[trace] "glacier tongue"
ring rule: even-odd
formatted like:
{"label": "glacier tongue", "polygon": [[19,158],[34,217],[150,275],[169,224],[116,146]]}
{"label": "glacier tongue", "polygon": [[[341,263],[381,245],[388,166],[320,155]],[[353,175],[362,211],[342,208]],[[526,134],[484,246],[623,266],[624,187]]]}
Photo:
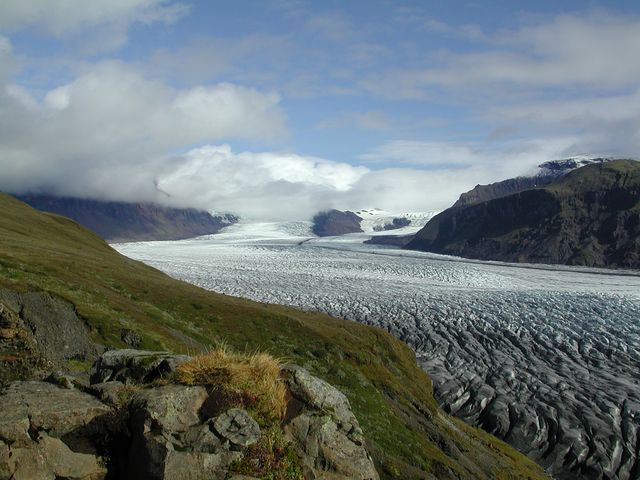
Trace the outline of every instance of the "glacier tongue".
{"label": "glacier tongue", "polygon": [[501,437],[543,465],[556,479],[638,478],[640,441],[640,273],[577,268],[489,263],[381,248],[335,239],[304,242],[304,235],[265,224],[249,228],[237,227],[226,235],[176,242],[157,242],[115,245],[123,253],[157,267],[174,276],[216,291],[318,311],[385,328],[406,341],[417,352],[418,360],[433,379],[435,395],[446,410]]}

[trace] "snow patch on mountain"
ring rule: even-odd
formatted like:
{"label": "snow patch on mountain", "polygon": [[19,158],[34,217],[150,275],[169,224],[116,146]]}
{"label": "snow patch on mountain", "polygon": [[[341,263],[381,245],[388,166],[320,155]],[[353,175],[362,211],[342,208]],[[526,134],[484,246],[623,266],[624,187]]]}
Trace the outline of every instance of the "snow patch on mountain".
{"label": "snow patch on mountain", "polygon": [[[401,235],[414,233],[425,225],[434,216],[438,213],[438,211],[416,212],[409,212],[395,213],[376,208],[371,209],[363,209],[353,212],[362,218],[361,227],[364,233],[372,235]],[[384,230],[384,226],[393,224],[394,219],[407,219],[411,224],[398,229]]]}
{"label": "snow patch on mountain", "polygon": [[529,177],[560,177],[565,175],[571,171],[591,164],[598,164],[608,162],[614,160],[616,157],[605,157],[589,155],[578,155],[567,158],[549,161],[543,163],[528,173],[522,176]]}

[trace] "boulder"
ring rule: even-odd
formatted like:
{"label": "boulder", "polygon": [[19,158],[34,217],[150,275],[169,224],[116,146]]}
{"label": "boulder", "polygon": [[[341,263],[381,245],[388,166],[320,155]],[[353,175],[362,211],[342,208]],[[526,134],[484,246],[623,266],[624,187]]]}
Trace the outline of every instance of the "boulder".
{"label": "boulder", "polygon": [[4,442],[0,441],[0,480],[10,480],[12,475],[15,470],[15,464],[11,455],[11,452],[9,448]]}
{"label": "boulder", "polygon": [[90,395],[75,389],[64,389],[47,382],[31,381],[27,382],[15,382],[9,385],[0,396],[0,403],[2,410],[0,417],[0,439],[4,439],[7,443],[21,445],[30,444],[35,433],[41,431],[46,431],[50,436],[58,438],[71,434],[80,429],[93,428],[97,431],[104,427],[101,423],[109,420],[112,409],[102,403]]}
{"label": "boulder", "polygon": [[166,352],[158,352],[128,349],[106,351],[95,362],[91,371],[91,383],[101,383],[109,381],[120,381],[124,383],[149,383],[171,373],[181,364],[187,361],[191,358],[185,355],[177,355]]}
{"label": "boulder", "polygon": [[132,389],[121,382],[117,381],[111,381],[91,385],[86,389],[92,394],[105,403],[112,406],[119,407],[128,400],[128,396],[133,393]]}
{"label": "boulder", "polygon": [[37,439],[31,446],[12,448],[13,470],[10,479],[15,480],[48,480],[61,478],[79,480],[100,480],[105,478],[107,471],[95,455],[74,452],[60,439],[50,437],[42,431]]}
{"label": "boulder", "polygon": [[362,431],[345,395],[326,382],[314,376],[299,366],[285,366],[282,371],[292,397],[288,407],[287,417],[289,421],[285,426],[285,433],[292,442],[299,456],[306,478],[333,480],[377,480],[379,477],[372,460],[365,449]]}
{"label": "boulder", "polygon": [[293,397],[302,402],[307,409],[329,413],[334,422],[347,434],[352,441],[358,445],[363,445],[363,433],[356,418],[351,409],[348,399],[344,394],[328,383],[312,375],[304,369],[298,366],[286,365],[283,370],[287,379],[288,386]]}
{"label": "boulder", "polygon": [[13,382],[0,395],[2,410],[0,417],[0,479],[9,478],[13,480],[30,479],[30,480],[63,478],[83,480],[98,480],[104,478],[107,472],[100,456],[98,442],[109,430],[112,410],[91,396],[78,390],[60,388],[47,382]]}
{"label": "boulder", "polygon": [[207,392],[203,387],[197,386],[168,385],[166,386],[146,389],[134,394],[130,403],[130,411],[132,422],[144,424],[145,430],[161,431],[173,433],[184,432],[190,427],[200,424],[201,420],[199,414],[200,410],[208,398]]}
{"label": "boulder", "polygon": [[228,410],[216,418],[214,424],[214,428],[219,435],[233,444],[242,447],[247,447],[256,443],[259,439],[261,434],[259,426],[255,420],[244,410],[236,408]]}
{"label": "boulder", "polygon": [[[225,479],[228,467],[234,462],[242,458],[242,453],[230,449],[231,443],[229,436],[236,442],[247,443],[251,441],[253,431],[258,428],[253,419],[244,411],[225,412],[225,418],[219,422],[215,419],[207,418],[209,395],[203,387],[193,386],[170,385],[141,391],[133,395],[130,404],[130,430],[132,437],[129,455],[128,478],[144,479],[185,480]],[[216,434],[219,430],[224,432],[227,437]]]}

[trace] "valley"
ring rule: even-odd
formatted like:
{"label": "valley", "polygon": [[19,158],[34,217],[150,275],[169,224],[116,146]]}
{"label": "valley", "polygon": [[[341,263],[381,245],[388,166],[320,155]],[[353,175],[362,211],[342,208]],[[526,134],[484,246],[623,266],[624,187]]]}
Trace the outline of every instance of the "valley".
{"label": "valley", "polygon": [[219,234],[176,242],[151,242],[114,245],[122,253],[158,268],[175,277],[217,292],[265,302],[295,306],[382,327],[408,343],[415,351],[420,363],[433,379],[435,396],[444,409],[506,440],[546,468],[556,478],[637,478],[639,470],[640,388],[637,371],[640,357],[640,272],[478,261],[362,244],[365,233],[322,239],[310,236],[308,223],[288,224],[237,224]]}

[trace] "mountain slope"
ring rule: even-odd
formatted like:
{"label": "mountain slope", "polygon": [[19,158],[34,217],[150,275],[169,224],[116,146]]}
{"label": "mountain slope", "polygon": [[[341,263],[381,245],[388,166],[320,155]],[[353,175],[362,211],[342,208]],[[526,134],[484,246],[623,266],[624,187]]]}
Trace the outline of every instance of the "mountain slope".
{"label": "mountain slope", "polygon": [[[433,399],[430,380],[417,365],[413,354],[408,347],[382,330],[317,314],[216,294],[170,278],[157,270],[120,255],[94,234],[66,218],[39,212],[4,194],[0,196],[0,288],[14,292],[46,291],[72,304],[78,316],[85,321],[94,340],[111,347],[123,347],[122,328],[140,335],[139,347],[193,353],[221,341],[243,351],[265,350],[304,366],[340,389],[347,395],[364,431],[367,444],[383,478],[462,478],[466,479],[503,478],[546,478],[539,467],[500,441],[442,413]],[[0,357],[4,363],[17,360]]]}
{"label": "mountain slope", "polygon": [[171,208],[149,203],[112,202],[68,197],[59,197],[47,195],[20,195],[16,197],[37,209],[66,216],[95,232],[102,238],[114,242],[160,240],[175,240],[215,233],[238,220],[233,215],[212,216],[208,212],[194,209]]}
{"label": "mountain slope", "polygon": [[459,199],[454,203],[453,207],[457,207],[466,206],[499,198],[532,188],[545,186],[550,184],[574,170],[592,164],[598,164],[610,161],[613,159],[607,158],[580,156],[581,157],[573,157],[561,160],[554,160],[540,164],[536,170],[529,175],[512,178],[486,185],[478,185],[471,190],[460,195]]}
{"label": "mountain slope", "polygon": [[312,228],[312,232],[316,235],[321,237],[342,235],[350,233],[357,233],[363,231],[361,227],[362,218],[351,211],[341,211],[334,209],[317,213],[312,220],[313,224]]}
{"label": "mountain slope", "polygon": [[640,162],[629,160],[616,160],[607,163],[593,164],[578,169],[545,187],[529,189],[507,196],[465,206],[455,206],[434,217],[405,248],[487,260],[580,265],[596,267],[615,267],[640,268]]}

